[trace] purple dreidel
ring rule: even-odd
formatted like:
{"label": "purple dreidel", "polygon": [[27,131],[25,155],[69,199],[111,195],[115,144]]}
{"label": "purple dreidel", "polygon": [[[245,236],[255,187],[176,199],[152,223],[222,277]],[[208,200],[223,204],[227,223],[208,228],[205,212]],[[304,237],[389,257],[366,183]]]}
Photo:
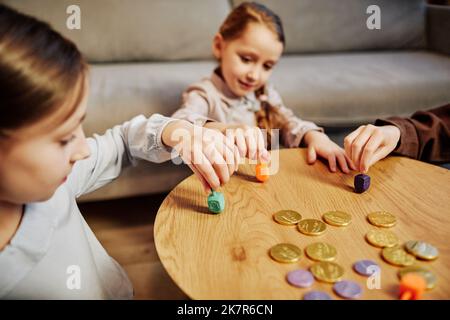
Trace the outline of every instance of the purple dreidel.
{"label": "purple dreidel", "polygon": [[359,174],[355,176],[354,181],[355,192],[360,193],[362,193],[369,189],[370,183],[370,176],[363,174]]}

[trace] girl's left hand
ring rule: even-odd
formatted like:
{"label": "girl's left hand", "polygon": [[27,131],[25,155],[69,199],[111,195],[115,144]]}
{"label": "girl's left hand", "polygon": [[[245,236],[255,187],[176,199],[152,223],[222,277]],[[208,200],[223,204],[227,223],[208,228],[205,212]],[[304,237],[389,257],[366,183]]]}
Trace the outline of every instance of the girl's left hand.
{"label": "girl's left hand", "polygon": [[312,130],[305,134],[305,142],[308,147],[307,156],[307,160],[308,164],[314,164],[317,158],[317,155],[323,158],[328,160],[329,169],[333,172],[337,172],[337,163],[339,163],[340,169],[345,173],[350,173],[349,167],[354,170],[356,170],[355,166],[351,159],[346,155],[344,150],[335,143],[325,134],[321,132]]}

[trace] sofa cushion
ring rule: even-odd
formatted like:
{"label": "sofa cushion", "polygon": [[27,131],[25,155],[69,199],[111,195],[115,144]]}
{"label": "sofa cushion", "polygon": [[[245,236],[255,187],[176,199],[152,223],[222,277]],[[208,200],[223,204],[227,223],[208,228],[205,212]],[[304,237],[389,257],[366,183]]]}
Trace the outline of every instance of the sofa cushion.
{"label": "sofa cushion", "polygon": [[450,55],[450,6],[429,5],[427,8],[427,36],[428,48],[436,51]]}
{"label": "sofa cushion", "polygon": [[[425,47],[425,4],[423,0],[343,0],[339,1],[333,0],[258,0],[271,9],[281,17],[285,29],[287,44],[286,53],[300,53],[378,49],[408,49]],[[366,13],[367,7],[371,5],[379,5],[381,12],[381,30],[369,30],[366,25],[366,20],[371,15]],[[233,0],[234,7],[244,0]]]}
{"label": "sofa cushion", "polygon": [[[57,30],[75,42],[90,61],[102,62],[144,60],[173,60],[211,58],[211,42],[221,23],[229,12],[230,8],[228,1],[220,0],[169,0],[135,0],[131,1],[115,0],[102,1],[84,0],[73,1],[69,0],[0,0],[3,3],[48,22]],[[78,4],[81,10],[81,30],[69,30],[66,26],[66,21],[69,16],[66,12],[66,8],[73,4]]]}
{"label": "sofa cushion", "polygon": [[88,136],[94,133],[100,133],[116,124],[121,123],[139,114],[149,116],[154,113],[158,113],[169,116],[181,106],[181,94],[189,85],[211,74],[217,63],[212,60],[207,61],[183,62],[126,63],[104,64],[95,64],[90,67],[90,89],[88,101],[88,116],[85,122],[85,129]]}
{"label": "sofa cushion", "polygon": [[[408,115],[416,110],[430,108],[450,101],[450,60],[447,56],[423,51],[403,52],[350,53],[291,56],[284,56],[276,66],[271,81],[279,91],[286,105],[294,110],[299,117],[329,126],[353,125],[373,121],[376,117],[394,115]],[[150,115],[155,112],[170,116],[180,105],[182,92],[190,84],[210,75],[216,63],[212,61],[191,62],[148,63],[93,65],[91,69],[91,87],[88,105],[88,116],[85,123],[87,134],[99,133],[138,114]]]}
{"label": "sofa cushion", "polygon": [[394,52],[352,53],[293,56],[283,57],[275,69],[271,80],[278,89],[286,105],[295,110],[297,115],[304,119],[328,126],[339,126],[354,125],[371,122],[378,117],[385,117],[393,115],[411,115],[414,111],[439,106],[450,102],[450,58],[445,55],[422,51],[412,52]]}

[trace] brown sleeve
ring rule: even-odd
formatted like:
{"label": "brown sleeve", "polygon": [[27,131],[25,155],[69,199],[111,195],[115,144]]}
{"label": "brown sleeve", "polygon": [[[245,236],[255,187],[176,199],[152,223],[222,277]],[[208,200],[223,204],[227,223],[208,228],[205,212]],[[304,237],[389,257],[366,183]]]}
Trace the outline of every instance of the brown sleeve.
{"label": "brown sleeve", "polygon": [[411,118],[391,117],[385,120],[380,119],[376,120],[375,125],[379,126],[384,125],[395,125],[401,130],[401,138],[394,152],[396,154],[409,157],[420,160],[435,163],[443,163],[450,162],[450,104],[426,111],[419,111],[413,114]]}

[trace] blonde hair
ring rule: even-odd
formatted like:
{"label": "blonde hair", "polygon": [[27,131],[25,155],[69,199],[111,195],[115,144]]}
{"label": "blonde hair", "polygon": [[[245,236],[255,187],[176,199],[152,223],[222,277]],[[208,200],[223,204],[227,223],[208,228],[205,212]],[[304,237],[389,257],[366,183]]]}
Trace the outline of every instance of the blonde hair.
{"label": "blonde hair", "polygon": [[[265,6],[255,2],[244,2],[234,9],[227,17],[218,31],[225,41],[233,40],[240,37],[250,23],[257,23],[262,24],[274,33],[280,42],[285,46],[285,39],[284,32],[281,20],[279,16]],[[261,97],[268,97],[265,86],[254,92],[261,104],[260,111],[255,112],[255,116],[258,127],[267,131],[267,145],[270,150],[271,147],[271,129],[280,129],[287,124],[287,119],[279,112],[279,108],[270,104],[267,100]]]}

